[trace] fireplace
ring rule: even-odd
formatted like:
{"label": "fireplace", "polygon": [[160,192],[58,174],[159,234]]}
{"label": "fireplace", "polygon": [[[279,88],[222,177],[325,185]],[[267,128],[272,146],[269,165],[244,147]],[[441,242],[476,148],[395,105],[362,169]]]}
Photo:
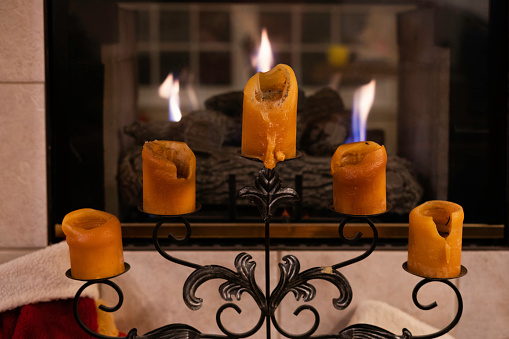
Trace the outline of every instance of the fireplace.
{"label": "fireplace", "polygon": [[142,190],[141,147],[146,140],[167,139],[186,141],[197,155],[197,198],[203,208],[189,219],[206,229],[209,224],[218,230],[229,225],[252,225],[259,221],[256,210],[249,202],[235,199],[236,190],[253,183],[260,164],[239,157],[243,86],[257,70],[255,58],[265,31],[274,63],[286,63],[294,68],[299,84],[298,130],[297,145],[303,156],[277,166],[284,184],[297,190],[302,199],[295,207],[283,206],[275,221],[293,231],[281,232],[281,239],[291,239],[294,231],[337,224],[338,216],[328,208],[333,196],[329,161],[335,149],[356,134],[353,112],[363,105],[355,101],[362,88],[373,85],[372,103],[367,110],[366,138],[385,145],[388,153],[387,184],[390,212],[380,217],[381,224],[401,226],[401,230],[386,236],[403,236],[410,209],[427,200],[452,200],[465,208],[465,223],[472,226],[472,238],[504,241],[507,218],[507,4],[502,1],[460,1],[447,5],[440,1],[395,1],[252,2],[94,1],[46,1],[47,53],[47,79],[50,233],[58,239],[58,225],[66,213],[85,206],[115,213],[127,229],[134,228],[133,238],[144,237],[143,225],[152,220],[138,210]]}

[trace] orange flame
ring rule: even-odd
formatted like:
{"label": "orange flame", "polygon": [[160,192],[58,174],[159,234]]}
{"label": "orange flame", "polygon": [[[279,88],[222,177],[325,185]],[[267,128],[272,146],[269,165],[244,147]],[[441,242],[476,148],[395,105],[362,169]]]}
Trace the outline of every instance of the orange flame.
{"label": "orange flame", "polygon": [[274,63],[271,45],[268,36],[267,32],[264,27],[261,34],[261,41],[257,56],[252,58],[252,66],[257,68],[257,72],[266,72],[272,69]]}

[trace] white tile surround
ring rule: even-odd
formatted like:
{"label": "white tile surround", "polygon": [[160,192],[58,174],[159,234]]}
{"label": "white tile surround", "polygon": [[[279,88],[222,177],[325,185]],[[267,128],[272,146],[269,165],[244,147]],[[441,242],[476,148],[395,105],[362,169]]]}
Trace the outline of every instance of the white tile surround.
{"label": "white tile surround", "polygon": [[0,202],[2,207],[0,211],[0,229],[4,235],[0,237],[0,249],[15,248],[33,248],[46,246],[47,242],[46,167],[45,100],[43,2],[39,0],[6,0],[0,7],[0,179]]}
{"label": "white tile surround", "polygon": [[[46,245],[46,166],[45,151],[43,2],[39,0],[5,0],[0,7],[0,188],[0,234],[0,264]],[[436,327],[445,325],[454,315],[454,299],[447,289],[431,287],[423,291],[422,302],[427,303],[436,300],[440,306],[434,311],[420,311],[411,302],[411,292],[418,279],[404,272],[400,267],[406,256],[406,252],[396,251],[392,252],[378,251],[361,263],[340,270],[350,281],[354,294],[351,310],[337,311],[331,307],[331,300],[337,292],[326,283],[316,282],[318,294],[314,302],[322,317],[320,331],[331,332],[340,330],[358,302],[367,299],[382,300]],[[125,305],[116,316],[122,331],[137,326],[140,334],[174,320],[185,321],[194,315],[185,309],[181,297],[181,284],[189,272],[188,268],[175,268],[167,263],[155,252],[127,252],[126,257],[133,265],[132,271],[117,280],[125,290]],[[459,339],[474,339],[485,338],[500,339],[509,338],[509,251],[464,251],[463,262],[470,272],[464,277],[456,281],[463,295],[464,311],[461,321],[452,334]],[[355,255],[354,251],[294,252],[300,260],[302,270],[312,266],[333,264]],[[299,305],[290,298],[285,299],[279,310],[280,321],[289,331],[306,330],[304,315],[295,320],[291,312]],[[222,264],[232,267],[236,252],[188,252],[181,255],[199,262],[206,257],[207,263]],[[217,284],[205,285],[199,291],[204,300],[204,309],[214,313],[218,306]],[[273,252],[272,278],[277,280],[277,264],[286,253]],[[195,325],[204,331],[216,325],[213,318],[200,321]],[[247,303],[244,307],[244,315],[259,314],[255,306],[249,304],[249,297],[243,296]],[[147,303],[144,294],[158,293],[159,302]],[[263,273],[261,253],[252,253],[259,264],[258,273]],[[234,330],[238,325],[240,332],[242,323],[233,314]],[[151,278],[154,273],[159,279]],[[161,271],[168,276],[161,277]]]}

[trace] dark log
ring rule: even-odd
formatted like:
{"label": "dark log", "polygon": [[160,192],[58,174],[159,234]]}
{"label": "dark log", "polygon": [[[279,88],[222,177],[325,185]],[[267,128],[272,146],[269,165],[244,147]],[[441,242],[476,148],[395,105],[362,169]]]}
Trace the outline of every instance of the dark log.
{"label": "dark log", "polygon": [[[196,188],[197,201],[205,205],[230,205],[229,177],[234,176],[237,190],[246,186],[252,186],[259,170],[264,166],[262,162],[245,159],[237,155],[241,142],[242,92],[232,92],[210,98],[205,102],[208,109],[189,113],[178,123],[168,122],[136,123],[126,128],[126,133],[134,137],[137,145],[128,151],[121,160],[118,176],[121,202],[129,206],[136,206],[142,199],[142,169],[141,152],[143,143],[147,140],[161,139],[183,141],[194,151],[197,159]],[[343,143],[348,133],[350,113],[346,111],[338,93],[331,88],[325,88],[306,98],[303,92],[299,92],[298,123],[298,131],[303,131],[297,140],[301,140],[303,156],[280,163],[276,167],[285,187],[295,188],[296,175],[303,177],[300,206],[317,210],[327,209],[333,197],[330,169],[331,156],[339,145]],[[387,166],[387,202],[392,205],[392,212],[403,215],[408,213],[420,202],[423,191],[413,172],[411,163],[405,159],[389,155]],[[237,205],[249,205],[249,200],[237,200]]]}
{"label": "dark log", "polygon": [[[237,190],[246,186],[252,186],[259,170],[263,167],[262,162],[242,158],[236,154],[237,149],[232,147],[223,147],[223,149],[211,155],[197,153],[196,193],[197,199],[201,204],[220,205],[228,205],[229,200],[229,186],[228,179],[230,175],[235,175]],[[299,158],[279,163],[276,168],[285,187],[295,188],[295,179],[297,175],[302,175],[303,179],[301,202],[302,207],[317,209],[327,209],[332,200],[333,195],[332,178],[330,171],[330,156],[324,157],[317,157],[304,154]],[[414,175],[409,161],[395,156],[389,156],[387,166],[387,201],[392,207],[391,212],[402,215],[407,214],[419,203],[422,196],[422,189]],[[141,146],[130,150],[121,162],[119,175],[120,191],[123,202],[134,206],[142,200],[142,179]],[[246,200],[238,200],[237,205],[247,205],[251,203]]]}

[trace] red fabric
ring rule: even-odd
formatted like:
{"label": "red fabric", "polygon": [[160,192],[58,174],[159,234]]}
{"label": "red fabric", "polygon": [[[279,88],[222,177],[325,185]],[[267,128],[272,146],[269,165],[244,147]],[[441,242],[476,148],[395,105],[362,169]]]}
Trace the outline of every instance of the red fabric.
{"label": "red fabric", "polygon": [[[86,339],[93,338],[85,333],[78,324],[75,319],[73,313],[73,300],[69,299],[26,305],[0,314],[0,339]],[[90,298],[81,298],[78,305],[79,314],[83,323],[96,333],[98,328],[97,319],[97,312],[94,300]]]}

